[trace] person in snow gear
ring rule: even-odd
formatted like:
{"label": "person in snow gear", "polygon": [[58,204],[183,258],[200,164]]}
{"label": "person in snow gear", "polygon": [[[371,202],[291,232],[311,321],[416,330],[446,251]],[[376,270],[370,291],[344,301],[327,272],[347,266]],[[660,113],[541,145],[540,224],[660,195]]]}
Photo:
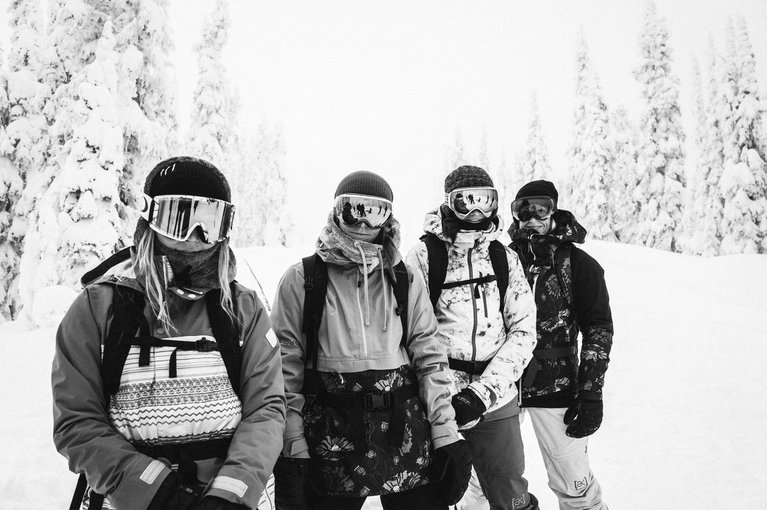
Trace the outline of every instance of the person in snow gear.
{"label": "person in snow gear", "polygon": [[234,281],[237,265],[228,243],[234,211],[226,177],[211,163],[188,157],[173,157],[157,164],[145,180],[142,211],[134,235],[135,245],[116,254],[84,276],[86,285],[69,310],[58,328],[52,374],[54,441],[59,452],[68,459],[71,471],[82,474],[70,508],[133,510],[240,510],[257,508],[280,449],[286,409],[279,350],[266,310],[255,293]]}
{"label": "person in snow gear", "polygon": [[520,429],[516,382],[531,358],[535,342],[535,304],[517,255],[497,240],[502,232],[501,218],[497,215],[498,195],[492,180],[485,170],[475,166],[460,166],[445,178],[446,202],[436,210],[427,213],[424,226],[425,234],[407,256],[408,264],[417,269],[428,284],[430,296],[438,322],[437,341],[447,352],[456,384],[452,401],[459,427],[470,448],[474,467],[483,491],[494,509],[537,509],[537,499],[528,491],[524,473],[524,456]]}
{"label": "person in snow gear", "polygon": [[336,188],[334,206],[319,237],[316,252],[288,269],[280,282],[271,318],[280,343],[288,411],[282,453],[275,468],[275,494],[278,509],[360,509],[367,496],[380,496],[384,509],[442,509],[459,500],[466,488],[472,468],[468,448],[459,435],[449,395],[451,381],[445,352],[434,339],[437,327],[424,284],[402,261],[399,251],[400,226],[392,214],[393,193],[387,182],[377,174],[361,171],[346,176]]}
{"label": "person in snow gear", "polygon": [[[590,255],[574,245],[584,242],[586,232],[570,212],[558,208],[558,194],[553,182],[537,180],[521,186],[511,207],[514,221],[509,231],[512,247],[522,262],[537,303],[537,343],[533,358],[521,380],[522,405],[530,415],[548,473],[549,485],[558,497],[561,509],[608,509],[602,500],[601,489],[590,468],[587,450],[588,436],[596,432],[602,423],[603,406],[602,391],[612,343],[613,326],[603,268]],[[577,340],[579,330],[582,336],[579,361]]]}

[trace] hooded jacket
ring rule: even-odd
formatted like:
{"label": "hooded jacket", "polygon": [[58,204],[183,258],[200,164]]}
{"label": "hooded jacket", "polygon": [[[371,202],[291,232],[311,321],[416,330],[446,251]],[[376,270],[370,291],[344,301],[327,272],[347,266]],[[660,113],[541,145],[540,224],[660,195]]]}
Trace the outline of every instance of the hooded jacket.
{"label": "hooded jacket", "polygon": [[[464,285],[442,290],[435,311],[439,325],[436,337],[451,358],[468,361],[490,361],[482,375],[470,377],[466,372],[452,371],[460,387],[469,387],[480,396],[489,413],[499,409],[515,399],[517,392],[515,383],[530,360],[535,343],[535,304],[521,265],[515,253],[507,248],[509,275],[503,313],[500,309],[500,295],[496,282],[479,285]],[[501,232],[499,218],[492,222],[487,231],[458,231],[453,239],[443,232],[443,211],[437,210],[426,214],[424,232],[435,235],[446,244],[448,261],[445,284],[494,274],[489,252],[490,242],[497,239]],[[429,269],[428,253],[425,243],[421,242],[411,249],[407,257],[410,266],[417,268],[424,281],[428,281]]]}
{"label": "hooded jacket", "polygon": [[[574,245],[584,243],[586,231],[568,210],[558,210],[552,217],[555,226],[550,234],[541,235],[520,229],[516,221],[510,228],[511,245],[522,261],[537,303],[537,342],[536,353],[571,347],[573,355],[539,359],[539,368],[532,377],[523,377],[523,405],[530,407],[569,407],[577,393],[588,392],[601,395],[612,342],[613,326],[603,268],[588,254]],[[576,351],[579,330],[582,335],[579,361]]]}
{"label": "hooded jacket", "polygon": [[[224,364],[218,352],[177,351],[177,378],[168,378],[171,347],[153,347],[149,366],[139,367],[139,347],[133,345],[124,366],[118,391],[106,403],[100,370],[104,342],[111,323],[113,294],[118,286],[144,292],[133,272],[131,261],[126,261],[95,283],[86,287],[73,303],[58,329],[52,373],[54,440],[57,449],[66,457],[73,472],[84,473],[91,488],[106,497],[105,506],[124,510],[145,510],[170,470],[165,463],[138,452],[131,443],[137,441],[159,444],[231,437],[227,458],[197,461],[198,477],[204,482],[210,480],[206,493],[256,509],[279,452],[285,417],[285,402],[278,346],[265,308],[254,292],[237,284],[233,295],[238,313],[242,359],[240,401],[231,387]],[[177,302],[183,313],[170,310],[177,333],[167,334],[147,301],[144,311],[152,336],[182,340],[214,339],[204,300]]]}
{"label": "hooded jacket", "polygon": [[[418,380],[419,394],[426,407],[426,415],[430,424],[433,447],[437,448],[457,441],[459,437],[450,398],[451,381],[445,352],[435,340],[437,326],[423,281],[412,277],[412,270],[408,268],[409,279],[407,326],[408,332],[406,349],[401,346],[403,324],[395,311],[396,303],[394,291],[384,274],[401,260],[399,252],[399,223],[392,217],[384,228],[382,245],[353,240],[336,226],[332,214],[317,244],[316,253],[327,263],[328,279],[326,300],[318,336],[319,345],[318,358],[313,367],[319,372],[356,373],[371,370],[393,370],[405,365],[412,365]],[[305,401],[302,391],[304,378],[306,337],[302,333],[304,293],[304,271],[300,262],[287,269],[280,282],[271,317],[274,328],[281,345],[283,370],[288,408],[283,455],[290,457],[308,456],[302,413]]]}

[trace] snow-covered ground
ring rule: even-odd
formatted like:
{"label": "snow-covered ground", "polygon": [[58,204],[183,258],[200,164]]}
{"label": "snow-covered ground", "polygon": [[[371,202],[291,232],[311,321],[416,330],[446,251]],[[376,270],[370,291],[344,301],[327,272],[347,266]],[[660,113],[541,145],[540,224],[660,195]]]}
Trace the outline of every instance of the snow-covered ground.
{"label": "snow-covered ground", "polygon": [[[584,246],[604,266],[612,303],[616,334],[605,389],[605,421],[590,443],[591,464],[612,509],[672,509],[765,508],[764,494],[767,489],[767,389],[760,384],[767,359],[767,256],[744,256],[703,259],[636,247],[591,241]],[[37,317],[36,323],[46,326],[35,330],[20,322],[0,324],[0,362],[2,463],[0,467],[0,508],[6,510],[33,508],[44,510],[67,507],[76,479],[53,447],[51,436],[50,373],[55,327],[50,327],[51,318]],[[311,245],[289,249],[267,248],[240,250],[240,256],[258,276],[270,300],[286,267],[311,251]],[[530,491],[536,494],[545,510],[558,508],[547,486],[543,466],[529,422],[523,423]],[[254,282],[247,265],[241,262],[239,280],[246,284]],[[377,500],[371,499],[365,508],[381,508]],[[45,313],[42,302],[35,313]]]}

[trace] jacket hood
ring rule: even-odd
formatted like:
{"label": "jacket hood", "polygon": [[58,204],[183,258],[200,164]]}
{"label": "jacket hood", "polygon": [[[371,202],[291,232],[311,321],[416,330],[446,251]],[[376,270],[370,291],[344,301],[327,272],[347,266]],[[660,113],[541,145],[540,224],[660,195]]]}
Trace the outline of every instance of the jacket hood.
{"label": "jacket hood", "polygon": [[435,235],[441,240],[450,243],[461,242],[462,239],[471,239],[472,241],[481,243],[495,240],[501,235],[503,223],[501,217],[496,215],[491,219],[490,226],[487,230],[479,231],[466,231],[458,230],[457,226],[451,218],[447,218],[442,206],[437,209],[429,212],[425,216],[423,229],[426,233]]}
{"label": "jacket hood", "polygon": [[[327,263],[343,266],[358,265],[366,265],[368,270],[372,271],[378,264],[381,259],[386,269],[392,268],[402,260],[399,250],[401,231],[399,222],[392,215],[382,228],[382,243],[380,244],[356,240],[341,230],[336,223],[334,214],[330,212],[326,225],[321,232],[316,244],[316,253]],[[363,264],[363,254],[365,260]]]}
{"label": "jacket hood", "polygon": [[[572,213],[566,210],[558,209],[552,216],[555,226],[554,230],[547,234],[534,234],[536,238],[547,239],[551,244],[572,243],[576,243],[580,244],[584,243],[587,231],[583,226],[579,224]],[[533,233],[526,229],[520,229],[518,220],[514,220],[509,228],[508,233],[513,243],[524,241],[528,241]]]}

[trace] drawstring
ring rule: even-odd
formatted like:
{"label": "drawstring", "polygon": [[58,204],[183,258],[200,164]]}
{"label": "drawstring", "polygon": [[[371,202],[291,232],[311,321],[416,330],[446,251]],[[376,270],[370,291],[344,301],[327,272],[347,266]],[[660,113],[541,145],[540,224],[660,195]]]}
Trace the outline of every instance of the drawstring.
{"label": "drawstring", "polygon": [[384,320],[383,327],[383,331],[386,332],[387,330],[388,308],[388,304],[387,297],[388,291],[386,287],[386,277],[381,247],[377,251],[379,258],[379,262],[381,270],[382,285],[383,287],[384,305],[383,316]]}
{"label": "drawstring", "polygon": [[365,318],[364,320],[365,326],[370,326],[369,294],[368,296],[368,268],[366,259],[365,254],[363,249],[359,243],[355,241],[354,245],[357,247],[360,253],[363,264],[364,293],[365,299]]}

